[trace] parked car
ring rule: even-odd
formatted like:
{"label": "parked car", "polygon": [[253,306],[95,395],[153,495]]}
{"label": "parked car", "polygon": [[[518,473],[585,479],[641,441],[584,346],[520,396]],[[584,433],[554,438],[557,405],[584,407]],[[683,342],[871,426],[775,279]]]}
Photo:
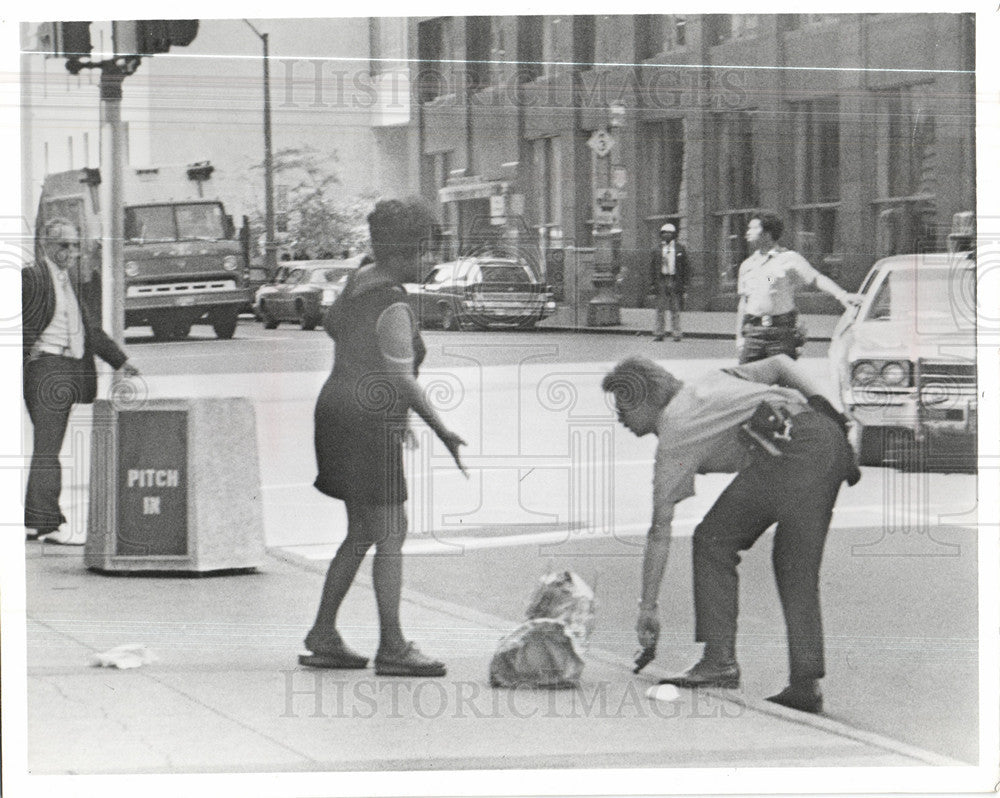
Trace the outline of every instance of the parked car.
{"label": "parked car", "polygon": [[242,312],[253,312],[256,317],[256,299],[258,290],[265,285],[271,283],[267,276],[267,270],[263,263],[256,262],[252,262],[245,274],[248,286],[251,290],[251,298],[246,307],[242,309]]}
{"label": "parked car", "polygon": [[976,334],[976,261],[972,252],[899,255],[880,260],[872,267],[861,286],[862,301],[859,307],[846,310],[835,328],[830,345],[830,364],[845,410],[860,427],[861,462],[865,465],[912,465],[915,460],[951,462],[964,468],[975,462],[977,421]]}
{"label": "parked car", "polygon": [[348,275],[371,259],[366,254],[340,260],[292,261],[281,263],[275,282],[258,288],[254,304],[255,315],[262,320],[266,329],[275,329],[281,321],[298,322],[303,330],[313,330],[321,321],[324,313],[333,303],[342,291]]}
{"label": "parked car", "polygon": [[448,331],[468,326],[483,328],[501,326],[529,329],[554,312],[556,307],[550,287],[538,280],[528,263],[522,259],[481,256],[464,258],[436,265],[420,284],[406,284],[409,303],[422,327],[438,326]]}

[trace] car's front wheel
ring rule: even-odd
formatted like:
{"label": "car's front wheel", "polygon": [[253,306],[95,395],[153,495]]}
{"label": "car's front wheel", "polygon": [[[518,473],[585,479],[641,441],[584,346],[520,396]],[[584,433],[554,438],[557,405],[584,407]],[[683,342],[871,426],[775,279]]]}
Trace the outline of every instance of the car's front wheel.
{"label": "car's front wheel", "polygon": [[297,305],[297,312],[299,317],[301,329],[305,331],[309,331],[314,330],[320,320],[315,313],[305,307],[305,305],[300,301]]}
{"label": "car's front wheel", "polygon": [[442,329],[447,331],[460,330],[460,325],[459,320],[454,308],[450,305],[444,304],[441,309],[441,325]]}
{"label": "car's front wheel", "polygon": [[267,305],[263,301],[260,304],[259,312],[261,320],[265,329],[272,330],[277,328],[279,323],[277,318],[271,313]]}

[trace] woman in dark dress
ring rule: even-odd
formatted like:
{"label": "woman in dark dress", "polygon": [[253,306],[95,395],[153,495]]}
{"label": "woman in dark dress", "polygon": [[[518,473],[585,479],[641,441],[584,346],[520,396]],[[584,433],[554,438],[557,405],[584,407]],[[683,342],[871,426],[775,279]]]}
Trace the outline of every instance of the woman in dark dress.
{"label": "woman in dark dress", "polygon": [[404,507],[407,495],[401,452],[410,409],[415,410],[445,444],[460,469],[465,473],[459,454],[462,438],[445,428],[414,377],[426,351],[400,283],[419,279],[420,245],[428,240],[435,220],[422,201],[387,200],[378,202],[368,219],[375,262],[361,267],[348,281],[346,287],[324,319],[324,328],[336,343],[334,367],[319,396],[315,411],[315,443],[318,471],[315,488],[346,503],[349,530],[327,573],[316,621],[304,641],[310,653],[299,657],[302,664],[328,668],[366,668],[367,658],[349,649],[336,630],[336,614],[367,551],[374,545],[373,579],[380,626],[380,640],[374,663],[377,675],[444,676],[445,664],[424,655],[402,635],[399,618],[402,577],[401,547],[408,527]]}

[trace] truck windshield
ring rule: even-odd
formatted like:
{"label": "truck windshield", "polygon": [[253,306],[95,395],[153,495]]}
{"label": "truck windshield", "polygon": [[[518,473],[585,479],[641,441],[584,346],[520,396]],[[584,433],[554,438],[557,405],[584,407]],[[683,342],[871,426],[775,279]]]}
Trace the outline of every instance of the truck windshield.
{"label": "truck windshield", "polygon": [[127,240],[140,243],[144,242],[192,240],[222,240],[226,238],[223,220],[223,209],[218,203],[192,203],[172,205],[129,207],[125,208],[125,236]]}

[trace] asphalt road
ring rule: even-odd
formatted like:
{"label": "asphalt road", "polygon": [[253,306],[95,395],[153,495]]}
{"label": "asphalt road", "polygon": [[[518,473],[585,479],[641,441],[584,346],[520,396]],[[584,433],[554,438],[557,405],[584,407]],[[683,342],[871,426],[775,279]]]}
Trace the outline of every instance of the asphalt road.
{"label": "asphalt road", "polygon": [[[654,344],[648,336],[543,332],[427,332],[426,382],[456,369],[459,383],[437,382],[455,401],[446,421],[467,437],[474,478],[465,484],[427,437],[410,467],[411,545],[405,568],[408,587],[517,622],[538,577],[549,568],[572,568],[597,585],[600,606],[593,644],[612,651],[632,653],[643,525],[648,522],[653,443],[620,431],[613,435],[614,474],[601,476],[586,433],[580,453],[567,440],[565,418],[606,426],[609,410],[600,404],[599,365],[633,352],[675,360],[678,373],[731,363],[729,342],[692,340]],[[860,486],[842,491],[827,547],[822,583],[828,659],[827,714],[843,722],[966,761],[977,757],[977,547],[970,512],[975,504],[975,477],[961,474],[902,475],[885,469],[866,469]],[[269,373],[267,380],[250,379],[250,390],[268,394],[257,402],[268,545],[313,547],[317,559],[332,552],[331,519],[343,511],[312,490],[311,411],[316,391],[332,361],[332,345],[322,331],[305,332],[289,326],[266,332],[260,324],[244,319],[232,341],[215,341],[209,328],[195,328],[191,341],[155,344],[143,329],[128,330],[127,349],[151,382],[186,390],[207,375]],[[786,670],[784,628],[771,572],[769,535],[745,555],[741,573],[740,657],[746,692],[763,697],[783,687]],[[712,476],[699,479],[698,495],[678,507],[680,521],[662,597],[663,640],[655,667],[680,670],[696,659],[690,579],[690,530],[727,480]],[[814,373],[823,374],[822,345],[811,345],[802,363]],[[525,403],[541,401],[550,418]],[[589,490],[582,481],[614,483]],[[565,386],[584,385],[577,396]]]}
{"label": "asphalt road", "polygon": [[[131,358],[146,374],[184,374],[323,371],[332,366],[332,342],[322,329],[306,332],[291,324],[282,324],[275,330],[266,330],[249,316],[243,316],[232,340],[218,341],[208,325],[195,325],[187,341],[156,342],[149,327],[135,327],[126,329],[125,344]],[[653,342],[649,335],[565,332],[556,330],[539,330],[528,332],[512,330],[449,332],[430,330],[422,332],[428,351],[425,367],[469,365],[469,345],[476,346],[476,361],[487,366],[516,363],[516,353],[524,346],[543,349],[553,362],[599,362],[612,361],[631,353],[643,353],[655,358],[672,357],[701,359],[732,357],[732,345],[728,341],[688,338],[681,342]],[[825,356],[826,344],[811,342],[805,347],[804,358]]]}

